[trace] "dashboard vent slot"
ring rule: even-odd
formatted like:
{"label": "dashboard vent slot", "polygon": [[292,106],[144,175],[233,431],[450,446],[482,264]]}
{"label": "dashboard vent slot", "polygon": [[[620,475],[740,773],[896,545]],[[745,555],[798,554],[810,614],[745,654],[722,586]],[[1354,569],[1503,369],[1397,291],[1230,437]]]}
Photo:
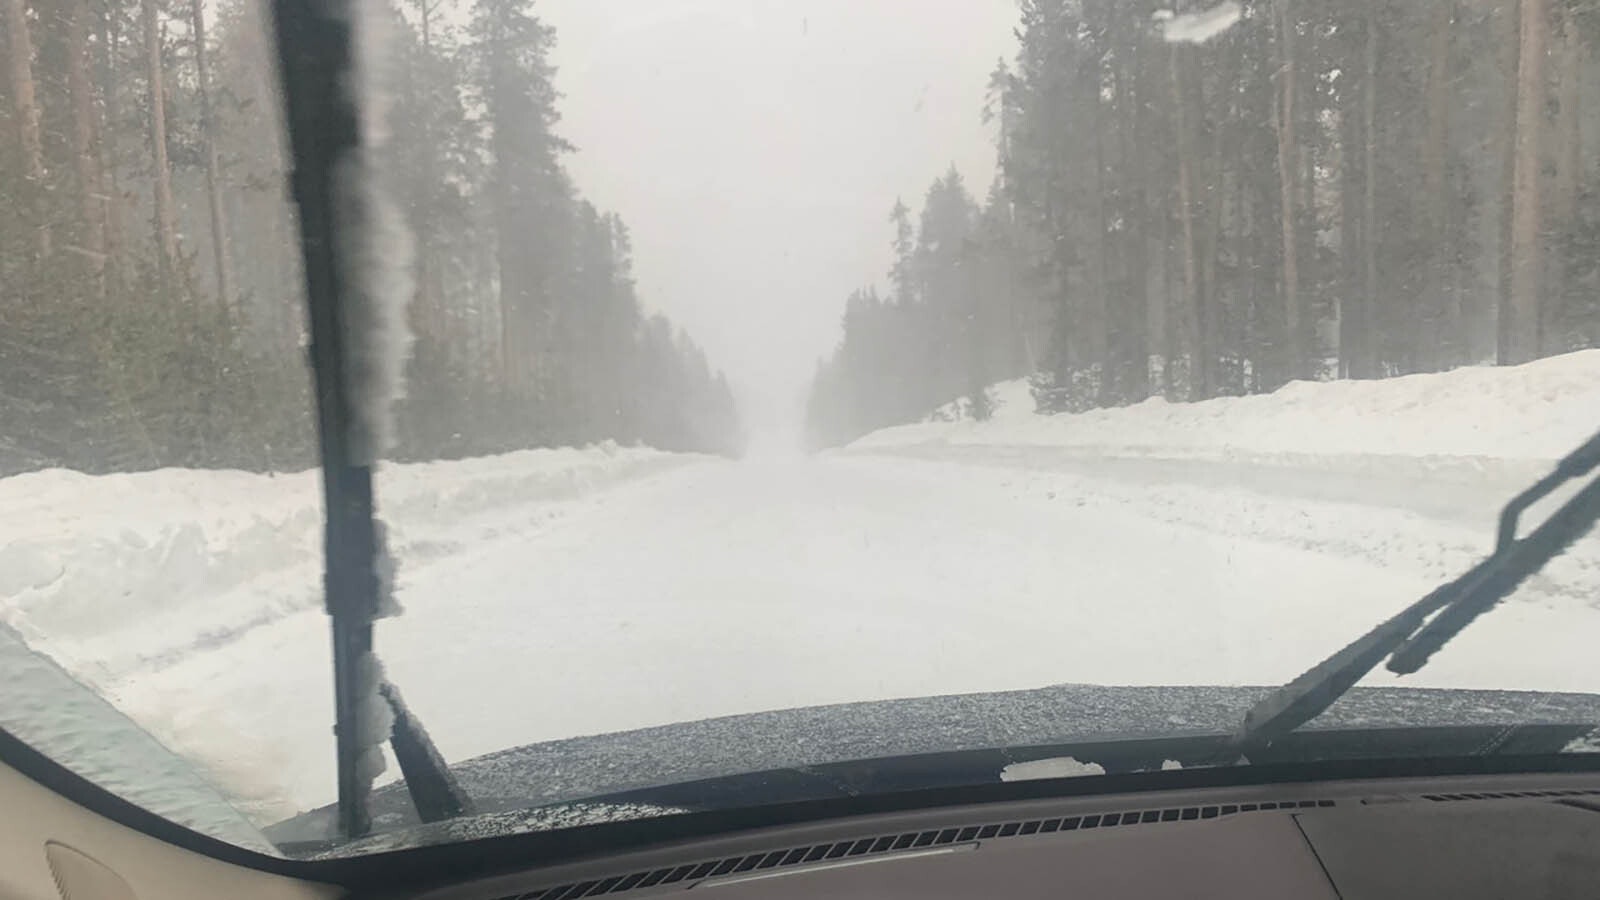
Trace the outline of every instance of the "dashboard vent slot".
{"label": "dashboard vent slot", "polygon": [[1474,792],[1429,794],[1422,795],[1423,799],[1436,802],[1446,802],[1470,800],[1484,800],[1534,798],[1560,798],[1584,796],[1600,796],[1600,789],[1554,789],[1549,790]]}
{"label": "dashboard vent slot", "polygon": [[[670,884],[689,885],[712,877],[742,873],[953,844],[1069,831],[1213,819],[1247,812],[1285,810],[1336,806],[1333,800],[1319,799],[1135,810],[952,827],[942,829],[874,836],[823,844],[782,849],[637,872],[552,887],[504,897],[495,900],[575,900]],[[1564,796],[1580,794],[1600,794],[1598,790],[1473,796]],[[1428,799],[1449,799],[1468,795],[1430,795]]]}

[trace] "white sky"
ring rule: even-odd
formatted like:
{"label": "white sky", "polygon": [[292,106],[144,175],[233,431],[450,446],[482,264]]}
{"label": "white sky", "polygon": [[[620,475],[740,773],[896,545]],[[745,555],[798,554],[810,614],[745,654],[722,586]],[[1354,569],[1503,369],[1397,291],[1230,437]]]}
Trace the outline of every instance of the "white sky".
{"label": "white sky", "polygon": [[599,207],[620,213],[633,231],[636,275],[643,303],[682,324],[733,381],[753,430],[762,431],[788,424],[817,359],[834,345],[845,296],[858,286],[886,281],[892,232],[886,218],[897,194],[916,210],[927,185],[953,162],[980,198],[993,178],[994,152],[990,130],[979,121],[988,75],[999,57],[1014,57],[1015,0],[544,0],[535,8],[558,32],[556,85],[563,94],[561,133],[579,148],[566,161],[580,190]]}

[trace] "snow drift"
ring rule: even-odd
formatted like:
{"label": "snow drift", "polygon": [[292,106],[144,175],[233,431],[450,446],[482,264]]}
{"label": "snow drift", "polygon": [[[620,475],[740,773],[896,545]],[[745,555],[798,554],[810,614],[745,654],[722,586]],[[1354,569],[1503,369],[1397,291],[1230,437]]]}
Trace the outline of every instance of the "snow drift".
{"label": "snow drift", "polygon": [[1156,397],[1132,406],[1058,415],[1036,415],[1026,379],[1001,383],[990,389],[997,409],[990,421],[934,421],[880,430],[851,443],[851,449],[886,449],[922,445],[1051,446],[1100,455],[1307,464],[1319,457],[1398,457],[1449,460],[1555,460],[1600,428],[1600,350],[1586,350],[1514,367],[1473,367],[1373,381],[1294,382],[1271,394],[1221,398],[1195,403],[1170,403]]}
{"label": "snow drift", "polygon": [[[249,630],[321,603],[322,499],[317,471],[272,475],[233,471],[167,469],[138,473],[92,476],[68,470],[47,470],[0,479],[0,508],[8,513],[0,524],[0,620],[86,681],[104,685],[134,669],[161,666],[193,650],[224,643]],[[382,466],[377,477],[378,506],[390,525],[390,544],[399,559],[402,586],[409,570],[481,536],[472,526],[478,516],[528,505],[528,516],[558,515],[557,502],[577,498],[614,483],[680,465],[697,457],[605,444],[587,448],[531,450],[475,459]]]}

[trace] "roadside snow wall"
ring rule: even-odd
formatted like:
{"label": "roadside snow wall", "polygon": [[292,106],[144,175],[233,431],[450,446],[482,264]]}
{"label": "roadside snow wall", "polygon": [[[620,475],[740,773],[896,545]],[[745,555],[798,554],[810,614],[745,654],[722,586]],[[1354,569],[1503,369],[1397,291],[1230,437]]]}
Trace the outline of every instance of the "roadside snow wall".
{"label": "roadside snow wall", "polygon": [[1473,367],[1373,381],[1294,382],[1271,394],[1221,398],[1195,403],[1170,403],[1157,397],[1129,407],[1092,410],[1081,414],[1036,415],[1026,379],[1000,383],[990,389],[997,408],[990,421],[955,420],[951,408],[940,409],[928,422],[879,430],[856,440],[849,450],[878,450],[924,446],[1057,447],[1100,456],[1145,457],[1315,465],[1319,457],[1364,458],[1381,465],[1386,458],[1425,459],[1442,465],[1501,460],[1549,461],[1561,457],[1600,428],[1600,349],[1561,355],[1515,367]]}
{"label": "roadside snow wall", "polygon": [[[0,480],[0,621],[85,679],[102,685],[140,667],[158,667],[191,651],[219,643],[291,613],[321,605],[322,498],[318,471],[268,475],[238,471],[168,469],[137,473],[93,476],[66,470],[44,470]],[[401,561],[402,588],[407,565],[460,551],[478,534],[502,523],[473,528],[476,519],[499,520],[526,507],[529,518],[551,515],[561,501],[575,500],[607,486],[681,465],[699,457],[606,444],[580,449],[544,449],[465,460],[382,465],[376,483],[380,512],[389,523],[391,548]]]}

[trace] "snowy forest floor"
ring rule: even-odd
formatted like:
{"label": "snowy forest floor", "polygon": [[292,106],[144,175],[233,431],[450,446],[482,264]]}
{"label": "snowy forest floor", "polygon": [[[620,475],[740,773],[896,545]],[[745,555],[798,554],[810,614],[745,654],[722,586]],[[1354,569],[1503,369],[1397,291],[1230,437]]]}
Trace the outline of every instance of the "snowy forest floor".
{"label": "snowy forest floor", "polygon": [[[386,470],[377,487],[395,521],[404,616],[380,623],[376,640],[389,672],[450,761],[522,744],[739,713],[837,702],[1086,683],[1114,685],[1274,684],[1287,680],[1488,551],[1498,506],[1600,421],[1600,352],[1508,370],[1471,370],[1361,385],[1296,385],[1265,402],[1225,400],[1185,407],[1158,403],[1082,416],[1034,417],[1006,385],[995,421],[930,423],[889,430],[822,456],[727,461],[629,450],[557,451]],[[0,500],[13,515],[0,544],[0,617],[169,745],[196,760],[259,821],[268,822],[333,799],[330,666],[326,620],[316,602],[315,482],[306,477],[169,471],[94,479],[57,472],[0,480]],[[1600,637],[1600,541],[1591,535],[1407,679],[1376,672],[1366,684],[1600,692],[1592,651]]]}

